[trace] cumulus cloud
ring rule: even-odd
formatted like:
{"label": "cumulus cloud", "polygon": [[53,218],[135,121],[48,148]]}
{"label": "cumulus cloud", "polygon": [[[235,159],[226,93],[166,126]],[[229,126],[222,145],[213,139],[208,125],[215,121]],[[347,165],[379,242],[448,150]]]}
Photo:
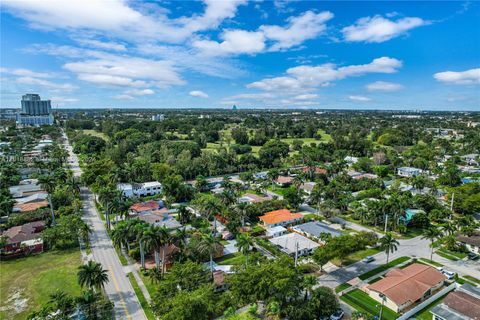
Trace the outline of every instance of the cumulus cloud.
{"label": "cumulus cloud", "polygon": [[452,71],[448,71],[436,73],[432,76],[438,81],[448,84],[469,85],[480,84],[480,68],[476,68],[468,70],[458,72]]}
{"label": "cumulus cloud", "polygon": [[126,51],[126,47],[124,44],[115,42],[107,41],[100,41],[93,39],[77,39],[76,41],[85,46],[101,49],[105,50],[120,51]]}
{"label": "cumulus cloud", "polygon": [[77,102],[80,101],[76,98],[66,97],[54,96],[50,99],[54,105],[64,105]]}
{"label": "cumulus cloud", "polygon": [[85,81],[98,84],[117,86],[128,86],[135,87],[148,86],[167,87],[173,85],[181,85],[185,83],[170,62],[162,60],[152,60],[134,57],[116,56],[112,55],[107,59],[98,59],[88,60],[66,63],[63,67],[68,70],[77,74],[79,79]]}
{"label": "cumulus cloud", "polygon": [[399,84],[395,83],[381,81],[377,81],[372,83],[371,83],[366,86],[367,90],[372,91],[397,91],[403,88],[403,86]]}
{"label": "cumulus cloud", "polygon": [[343,79],[347,77],[358,76],[369,73],[394,73],[402,66],[402,62],[394,58],[384,57],[380,57],[367,64],[338,67],[334,64],[325,64],[317,66],[300,66],[291,68],[287,70],[287,76],[278,77],[265,79],[248,84],[247,87],[268,91],[296,91],[328,85],[330,82]]}
{"label": "cumulus cloud", "polygon": [[189,94],[191,96],[201,98],[208,98],[209,96],[205,92],[198,90],[193,90],[195,91],[190,91]]}
{"label": "cumulus cloud", "polygon": [[114,99],[119,100],[134,100],[135,98],[129,95],[125,94],[120,94],[122,95],[117,95],[113,97]]}
{"label": "cumulus cloud", "polygon": [[205,54],[210,55],[249,54],[253,54],[266,51],[276,51],[288,49],[302,44],[304,41],[315,38],[322,34],[326,28],[325,23],[333,17],[332,13],[328,11],[321,12],[317,14],[312,11],[307,11],[300,15],[287,18],[287,26],[269,25],[262,25],[255,31],[237,30],[226,30],[220,36],[221,42],[210,40],[197,40],[193,42],[193,46]]}
{"label": "cumulus cloud", "polygon": [[43,78],[51,78],[55,76],[53,73],[47,72],[37,72],[27,69],[22,68],[16,69],[2,68],[0,69],[1,73],[3,73],[10,74],[16,76],[24,77]]}
{"label": "cumulus cloud", "polygon": [[128,90],[124,93],[131,95],[143,96],[146,95],[152,95],[156,92],[151,89],[131,89],[129,90]]}
{"label": "cumulus cloud", "polygon": [[356,102],[366,102],[371,101],[371,99],[367,97],[364,96],[352,95],[348,97],[350,98],[349,99]]}
{"label": "cumulus cloud", "polygon": [[344,28],[341,30],[346,41],[357,42],[362,42],[360,41],[378,43],[386,41],[404,34],[410,30],[428,24],[429,22],[417,17],[407,17],[395,20],[396,21],[390,20],[378,15],[371,17],[364,17],[357,20],[355,24]]}

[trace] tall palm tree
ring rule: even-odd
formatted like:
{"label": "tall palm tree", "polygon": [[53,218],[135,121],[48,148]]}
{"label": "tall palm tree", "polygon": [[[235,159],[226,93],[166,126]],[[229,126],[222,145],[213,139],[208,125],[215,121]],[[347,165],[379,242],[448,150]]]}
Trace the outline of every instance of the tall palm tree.
{"label": "tall palm tree", "polygon": [[50,298],[48,304],[52,306],[54,311],[60,311],[60,314],[64,317],[66,317],[74,311],[75,304],[74,303],[74,299],[66,293],[64,291],[58,290],[57,291],[51,294],[50,293]]}
{"label": "tall palm tree", "polygon": [[201,236],[200,240],[198,244],[198,249],[200,253],[204,254],[208,254],[210,259],[210,266],[212,278],[213,278],[213,258],[220,243],[218,239],[212,234],[206,233],[202,233]]}
{"label": "tall palm tree", "polygon": [[107,224],[107,227],[110,231],[111,227],[110,220],[110,215],[109,215],[112,210],[112,203],[116,196],[117,198],[117,190],[114,190],[108,187],[101,187],[98,193],[98,198],[100,202],[104,208],[105,219]]}
{"label": "tall palm tree", "polygon": [[310,195],[310,200],[317,205],[317,213],[320,214],[321,205],[325,194],[325,191],[323,183],[318,182],[314,187]]}
{"label": "tall palm tree", "polygon": [[75,195],[78,195],[80,192],[80,184],[76,178],[71,174],[68,174],[68,176],[66,182],[65,181],[66,189],[67,191]]}
{"label": "tall palm tree", "polygon": [[162,271],[162,275],[166,272],[165,267],[166,269],[166,252],[168,248],[173,242],[174,238],[170,235],[169,230],[166,226],[164,226],[158,229],[158,234],[160,241],[162,258],[161,256]]}
{"label": "tall palm tree", "polygon": [[55,191],[56,183],[55,179],[53,176],[49,175],[41,175],[38,180],[41,186],[48,194],[47,198],[48,200],[51,213],[52,220],[52,224],[55,225],[55,223],[56,225],[54,212],[51,198],[51,194]]}
{"label": "tall palm tree", "polygon": [[160,228],[154,225],[148,225],[143,231],[140,241],[144,243],[145,250],[150,252],[153,251],[154,253],[155,262],[157,269],[160,269],[160,248],[162,245],[162,240],[159,234],[159,230]]}
{"label": "tall palm tree", "polygon": [[111,237],[114,245],[119,248],[124,249],[127,245],[129,241],[129,236],[130,236],[128,228],[126,224],[124,223],[119,223],[121,224],[117,224],[114,230],[112,230]]}
{"label": "tall palm tree", "polygon": [[108,272],[102,268],[101,264],[90,260],[87,264],[82,265],[78,268],[77,277],[79,285],[82,287],[86,286],[91,289],[95,289],[99,290],[103,288],[105,284],[109,281],[108,276]]}
{"label": "tall palm tree", "polygon": [[141,266],[144,270],[145,268],[145,242],[146,238],[144,237],[145,225],[143,224],[138,224],[133,228],[134,230],[135,238],[139,245],[140,257]]}
{"label": "tall palm tree", "polygon": [[214,217],[213,218],[214,223],[212,233],[215,234],[216,232],[216,223],[215,214],[216,214],[220,213],[223,209],[222,205],[216,197],[211,197],[207,199],[207,200],[202,206],[202,213],[207,219],[207,221],[210,217]]}
{"label": "tall palm tree", "polygon": [[387,232],[383,237],[379,239],[380,247],[383,251],[384,250],[387,256],[387,262],[386,262],[388,265],[389,258],[389,254],[395,252],[398,248],[399,242],[394,238],[390,232]]}
{"label": "tall palm tree", "polygon": [[275,190],[275,181],[279,176],[280,174],[278,170],[276,169],[271,169],[267,174],[268,180],[271,182],[272,190]]}
{"label": "tall palm tree", "polygon": [[236,207],[238,214],[241,220],[241,224],[243,228],[245,225],[245,219],[248,215],[247,214],[247,209],[248,209],[250,205],[248,203],[244,202],[240,203],[236,206]]}
{"label": "tall palm tree", "polygon": [[181,224],[184,225],[190,222],[192,216],[192,212],[184,205],[181,205],[178,209],[178,216]]}
{"label": "tall palm tree", "polygon": [[250,234],[246,233],[241,234],[237,235],[236,240],[236,246],[240,252],[242,252],[245,256],[245,266],[247,269],[248,265],[248,255],[249,251],[253,248],[254,244],[254,241]]}
{"label": "tall palm tree", "polygon": [[307,300],[309,295],[311,295],[313,288],[317,283],[317,280],[315,276],[311,275],[308,275],[303,278],[303,286],[305,290],[305,294],[304,298],[305,302]]}
{"label": "tall palm tree", "polygon": [[441,232],[438,228],[434,226],[430,226],[429,228],[425,229],[423,234],[422,239],[425,239],[430,240],[431,253],[430,260],[433,260],[434,242],[440,238],[442,233]]}

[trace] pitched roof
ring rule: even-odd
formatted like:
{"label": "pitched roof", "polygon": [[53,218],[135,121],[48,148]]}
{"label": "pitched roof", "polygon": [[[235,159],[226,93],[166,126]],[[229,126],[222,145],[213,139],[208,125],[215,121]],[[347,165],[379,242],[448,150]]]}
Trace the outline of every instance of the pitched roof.
{"label": "pitched roof", "polygon": [[321,168],[317,166],[313,168],[314,167],[310,167],[306,166],[302,168],[302,171],[305,173],[310,172],[310,170],[314,169],[315,173],[318,174],[327,174],[327,170],[323,168]]}
{"label": "pitched roof", "polygon": [[368,286],[368,289],[382,293],[398,305],[401,305],[409,301],[414,302],[418,300],[431,288],[440,282],[445,281],[445,276],[434,268],[432,267],[416,263],[415,263],[403,269],[394,269],[388,272],[384,278]]}
{"label": "pitched roof", "polygon": [[288,176],[279,176],[276,180],[277,183],[282,184],[287,184],[292,182],[293,180],[293,178]]}
{"label": "pitched roof", "polygon": [[147,211],[152,210],[158,209],[160,208],[160,204],[156,201],[152,200],[149,201],[140,203],[136,203],[131,206],[130,209],[131,210],[137,212]]}
{"label": "pitched roof", "polygon": [[242,197],[249,198],[254,203],[259,203],[273,199],[269,196],[260,196],[255,194],[247,193],[242,196]]}
{"label": "pitched roof", "polygon": [[299,213],[291,213],[290,210],[286,209],[281,209],[279,210],[273,211],[265,213],[264,215],[259,217],[261,220],[268,224],[275,224],[277,223],[289,221],[301,218],[303,218],[303,215]]}
{"label": "pitched roof", "polygon": [[39,237],[38,231],[43,229],[46,224],[42,221],[34,221],[36,222],[31,222],[20,226],[16,226],[9,229],[3,232],[2,236],[7,236],[7,243],[15,243],[22,242],[34,239]]}
{"label": "pitched roof", "polygon": [[472,319],[480,319],[480,299],[461,291],[454,291],[447,295],[443,302],[445,305],[459,313]]}
{"label": "pitched roof", "polygon": [[38,209],[43,208],[48,206],[48,201],[44,200],[42,201],[30,203],[25,203],[15,204],[13,208],[13,211],[16,212],[29,212],[34,211]]}
{"label": "pitched roof", "polygon": [[37,192],[28,196],[20,198],[15,199],[16,202],[22,204],[36,202],[46,200],[48,196],[48,193],[41,191],[42,192]]}
{"label": "pitched roof", "polygon": [[456,239],[461,242],[480,247],[480,232],[475,232],[473,235],[469,236],[463,235],[457,236],[457,238]]}

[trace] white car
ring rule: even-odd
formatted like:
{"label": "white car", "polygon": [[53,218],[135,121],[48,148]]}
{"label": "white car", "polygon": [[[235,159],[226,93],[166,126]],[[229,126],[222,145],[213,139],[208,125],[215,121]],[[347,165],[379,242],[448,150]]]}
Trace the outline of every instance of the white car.
{"label": "white car", "polygon": [[374,261],[375,260],[374,257],[370,256],[365,257],[362,261],[365,263],[369,263]]}
{"label": "white car", "polygon": [[339,320],[343,318],[344,314],[344,312],[340,309],[338,310],[334,313],[334,314],[330,316],[330,320]]}
{"label": "white car", "polygon": [[436,267],[437,270],[443,273],[443,269],[444,271],[443,267]]}
{"label": "white car", "polygon": [[444,270],[443,272],[444,274],[447,278],[447,279],[451,280],[454,279],[454,278],[456,274],[455,272],[451,272],[451,271]]}

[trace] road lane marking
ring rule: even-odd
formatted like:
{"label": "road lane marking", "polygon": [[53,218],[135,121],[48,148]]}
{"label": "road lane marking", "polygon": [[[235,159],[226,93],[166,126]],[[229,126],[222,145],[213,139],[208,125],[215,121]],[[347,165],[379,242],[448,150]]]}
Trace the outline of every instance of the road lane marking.
{"label": "road lane marking", "polygon": [[113,283],[116,289],[120,296],[120,299],[123,304],[123,307],[127,316],[127,319],[132,319],[130,314],[129,314],[125,300],[124,300],[122,292],[121,292],[117,281],[115,275],[111,266],[109,266],[109,270],[112,276]]}

